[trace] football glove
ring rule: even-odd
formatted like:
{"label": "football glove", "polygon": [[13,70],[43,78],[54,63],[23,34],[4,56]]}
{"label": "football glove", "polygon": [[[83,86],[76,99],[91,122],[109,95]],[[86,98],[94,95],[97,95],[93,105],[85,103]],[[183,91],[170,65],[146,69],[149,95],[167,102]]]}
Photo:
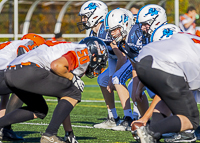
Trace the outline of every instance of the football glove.
{"label": "football glove", "polygon": [[83,92],[84,86],[84,82],[76,75],[74,75],[72,81],[73,84],[82,92]]}

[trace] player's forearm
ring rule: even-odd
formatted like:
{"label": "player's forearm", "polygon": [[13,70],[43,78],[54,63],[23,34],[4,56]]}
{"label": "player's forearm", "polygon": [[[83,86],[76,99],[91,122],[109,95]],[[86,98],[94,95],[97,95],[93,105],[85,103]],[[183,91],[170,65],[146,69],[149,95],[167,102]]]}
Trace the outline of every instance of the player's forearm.
{"label": "player's forearm", "polygon": [[157,95],[156,94],[150,106],[146,112],[145,113],[143,117],[144,118],[148,119],[146,120],[150,119],[151,115],[152,117],[153,111],[158,102],[161,101],[160,97]]}
{"label": "player's forearm", "polygon": [[127,60],[127,58],[123,56],[119,58],[118,57],[116,67],[115,71],[119,70],[126,62]]}
{"label": "player's forearm", "polygon": [[70,72],[69,72],[67,67],[65,67],[67,66],[61,63],[62,62],[53,61],[51,64],[51,70],[56,74],[62,77],[64,77],[70,80],[72,80],[73,76],[74,75]]}

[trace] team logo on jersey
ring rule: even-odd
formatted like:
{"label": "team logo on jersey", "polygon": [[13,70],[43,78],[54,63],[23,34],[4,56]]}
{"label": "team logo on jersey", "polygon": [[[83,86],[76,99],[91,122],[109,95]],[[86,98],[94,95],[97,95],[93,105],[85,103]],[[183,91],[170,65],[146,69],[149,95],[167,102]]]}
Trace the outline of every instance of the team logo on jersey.
{"label": "team logo on jersey", "polygon": [[95,3],[91,3],[86,7],[84,9],[85,11],[88,7],[89,10],[96,9],[98,7],[100,7]]}
{"label": "team logo on jersey", "polygon": [[151,16],[158,15],[158,11],[159,12],[156,8],[150,8],[148,12],[148,13],[145,14],[145,16],[149,15],[150,13]]}
{"label": "team logo on jersey", "polygon": [[[124,23],[128,21],[128,17],[125,13],[124,15],[121,15],[121,20],[118,22],[120,23],[124,20]],[[124,18],[125,19],[123,19],[123,18]]]}
{"label": "team logo on jersey", "polygon": [[169,28],[163,30],[163,34],[160,38],[162,39],[164,36],[168,37],[172,35],[173,35],[173,30],[172,30]]}

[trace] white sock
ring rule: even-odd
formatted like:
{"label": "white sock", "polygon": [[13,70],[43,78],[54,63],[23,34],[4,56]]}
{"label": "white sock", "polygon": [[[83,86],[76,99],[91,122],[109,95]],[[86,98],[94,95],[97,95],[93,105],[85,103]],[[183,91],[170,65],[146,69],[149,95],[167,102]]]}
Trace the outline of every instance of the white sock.
{"label": "white sock", "polygon": [[108,109],[108,114],[109,118],[112,118],[112,116],[115,120],[118,116],[116,110],[116,108],[112,108],[114,109]]}
{"label": "white sock", "polygon": [[132,118],[133,120],[133,116],[132,111],[131,109],[127,109],[125,110],[124,111],[124,116],[128,116]]}
{"label": "white sock", "polygon": [[133,110],[133,116],[138,116],[138,118],[141,116],[139,111],[137,107],[137,105],[136,107],[134,103]]}

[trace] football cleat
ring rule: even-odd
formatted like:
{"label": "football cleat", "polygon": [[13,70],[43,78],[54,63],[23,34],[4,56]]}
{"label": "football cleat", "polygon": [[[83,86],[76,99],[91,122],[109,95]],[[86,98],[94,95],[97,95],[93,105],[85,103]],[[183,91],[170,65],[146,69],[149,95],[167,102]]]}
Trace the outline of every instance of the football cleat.
{"label": "football cleat", "polygon": [[98,124],[96,124],[95,123],[94,128],[99,128],[108,129],[112,129],[114,127],[118,126],[120,123],[120,119],[118,116],[116,119],[112,118],[106,118],[108,119],[103,122]]}
{"label": "football cleat", "polygon": [[61,138],[55,135],[50,136],[43,134],[40,140],[40,143],[65,143]]}
{"label": "football cleat", "polygon": [[0,131],[0,140],[24,140],[24,138],[17,135],[12,129],[2,128]]}
{"label": "football cleat", "polygon": [[137,134],[137,129],[138,129],[142,126],[144,126],[144,123],[140,122],[135,122],[132,124],[131,131],[131,132],[134,138],[137,142],[140,142],[140,139],[138,135]]}
{"label": "football cleat", "polygon": [[177,133],[173,136],[169,138],[165,138],[164,141],[167,142],[195,142],[197,140],[196,136],[194,132],[194,130],[190,131],[192,132],[183,132]]}
{"label": "football cleat", "polygon": [[153,131],[150,135],[151,130],[150,132],[147,126],[142,126],[138,129],[137,130],[137,135],[139,136],[140,140],[141,143],[156,143],[157,141],[153,136],[152,134],[154,134]]}
{"label": "football cleat", "polygon": [[117,126],[112,128],[112,130],[119,131],[131,131],[131,124],[133,121],[133,119],[132,118],[128,116],[124,116],[123,119],[123,121]]}

